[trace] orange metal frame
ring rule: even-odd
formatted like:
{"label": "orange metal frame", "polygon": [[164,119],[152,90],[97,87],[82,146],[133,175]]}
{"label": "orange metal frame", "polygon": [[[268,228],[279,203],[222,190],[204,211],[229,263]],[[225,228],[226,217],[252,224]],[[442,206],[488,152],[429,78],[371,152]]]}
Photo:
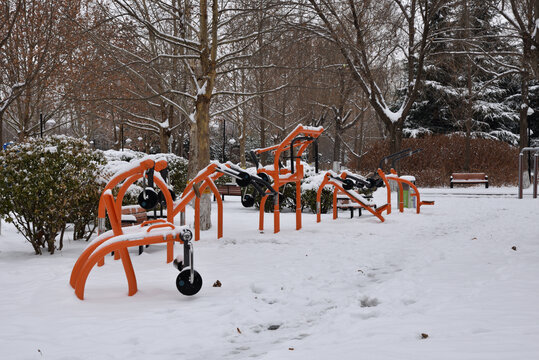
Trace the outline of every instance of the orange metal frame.
{"label": "orange metal frame", "polygon": [[386,185],[387,191],[387,213],[390,214],[391,212],[391,192],[389,180],[396,181],[400,189],[398,194],[399,198],[399,211],[403,213],[404,209],[403,184],[407,184],[410,188],[414,190],[409,196],[416,196],[416,213],[419,214],[420,212],[420,207],[423,205],[434,205],[434,201],[429,201],[421,200],[419,191],[415,184],[405,179],[400,178],[395,170],[393,169],[390,170],[392,176],[386,176],[382,169],[378,168],[377,172]]}
{"label": "orange metal frame", "polygon": [[[274,156],[274,163],[273,168],[263,168],[258,169],[258,173],[265,173],[273,179],[273,189],[279,194],[279,188],[287,183],[292,182],[296,183],[296,231],[302,228],[301,218],[301,181],[304,176],[304,170],[300,160],[300,157],[306,149],[315,139],[319,137],[324,130],[322,127],[306,127],[302,125],[298,125],[281,143],[267,148],[254,150],[257,155],[266,152],[273,152]],[[295,162],[295,171],[293,175],[289,169],[280,167],[279,158],[284,151],[291,150],[292,142],[298,136],[312,137],[312,140],[300,140],[294,143],[293,147],[298,150],[295,154],[296,158],[291,160]],[[280,218],[279,201],[278,196],[274,201],[274,233],[280,232]],[[260,205],[259,226],[259,230],[263,230],[264,226],[264,213],[265,203],[270,193],[268,192],[261,200]]]}
{"label": "orange metal frame", "polygon": [[[132,227],[125,233],[121,225],[121,206],[123,197],[129,186],[144,175],[145,171],[153,167],[158,171],[166,168],[167,164],[165,160],[154,161],[147,158],[131,169],[115,176],[107,185],[101,196],[98,211],[98,216],[103,219],[108,212],[112,230],[102,234],[91,243],[79,257],[72,270],[70,283],[79,299],[84,299],[84,292],[86,281],[90,272],[95,265],[102,266],[106,255],[111,252],[115,252],[115,259],[121,259],[128,283],[129,290],[128,295],[134,295],[137,291],[137,283],[132,263],[127,249],[131,247],[159,243],[167,243],[167,262],[171,262],[173,258],[173,245],[175,241],[181,242],[178,229],[173,225],[173,213],[167,214],[167,220],[156,220],[148,221],[138,226]],[[172,198],[165,183],[157,175],[154,179],[155,183],[163,192],[167,206],[172,209],[173,203]],[[124,180],[115,201],[112,193],[112,189]]]}
{"label": "orange metal frame", "polygon": [[[115,260],[121,259],[129,286],[128,296],[134,295],[137,291],[137,281],[127,248],[160,243],[167,243],[167,250],[166,261],[171,263],[174,257],[173,250],[174,241],[182,243],[179,234],[182,227],[177,227],[173,224],[175,216],[180,212],[184,212],[187,204],[195,197],[195,241],[200,239],[200,199],[197,195],[197,191],[203,192],[208,186],[218,200],[218,238],[222,237],[222,222],[223,218],[222,201],[214,181],[223,174],[216,171],[220,165],[214,163],[205,168],[188,184],[179,201],[174,204],[165,182],[158,176],[154,176],[154,182],[164,194],[167,208],[174,211],[168,211],[166,220],[162,219],[147,221],[137,226],[122,228],[121,223],[121,210],[122,200],[129,186],[145,175],[145,171],[153,167],[158,172],[166,168],[167,164],[165,160],[154,161],[147,158],[134,167],[115,176],[106,186],[101,196],[98,211],[98,217],[103,220],[107,214],[113,229],[102,234],[92,241],[79,257],[72,270],[70,283],[79,299],[84,299],[85,284],[90,272],[95,265],[103,266],[106,255],[114,251]],[[111,191],[123,181],[115,201]]]}
{"label": "orange metal frame", "polygon": [[[351,200],[355,202],[375,216],[382,222],[386,221],[382,215],[382,212],[386,210],[387,204],[376,209],[362,202],[358,199],[350,194],[349,191],[345,190],[339,183],[330,178],[330,172],[326,172],[323,180],[317,192],[317,222],[321,222],[321,197],[323,189],[327,185],[331,185],[334,187],[333,198],[333,219],[337,219],[337,196],[339,191],[347,195]],[[347,176],[346,172],[342,172],[339,176],[344,180]]]}

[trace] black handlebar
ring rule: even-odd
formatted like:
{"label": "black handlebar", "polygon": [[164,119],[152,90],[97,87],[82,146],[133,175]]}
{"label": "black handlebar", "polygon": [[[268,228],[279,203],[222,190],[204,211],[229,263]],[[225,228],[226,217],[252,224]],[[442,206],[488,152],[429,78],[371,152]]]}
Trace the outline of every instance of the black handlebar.
{"label": "black handlebar", "polygon": [[382,158],[379,164],[378,168],[382,169],[384,164],[388,162],[386,161],[389,160],[395,157],[397,157],[403,154],[411,151],[411,148],[408,148],[395,153],[389,155]]}
{"label": "black handlebar", "polygon": [[393,158],[392,157],[391,167],[394,168],[395,168],[395,163],[400,160],[402,159],[410,156],[423,150],[421,149],[417,149],[406,153],[400,155],[400,156]]}

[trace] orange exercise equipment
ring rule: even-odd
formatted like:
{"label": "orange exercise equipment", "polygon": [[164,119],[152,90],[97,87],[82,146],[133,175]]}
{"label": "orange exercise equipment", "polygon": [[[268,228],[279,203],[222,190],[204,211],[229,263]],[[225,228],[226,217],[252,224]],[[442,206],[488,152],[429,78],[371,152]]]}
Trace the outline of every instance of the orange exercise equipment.
{"label": "orange exercise equipment", "polygon": [[[385,184],[387,189],[387,205],[386,210],[389,215],[391,212],[391,197],[390,180],[394,181],[398,184],[399,192],[398,190],[399,208],[400,213],[404,211],[404,197],[403,184],[407,185],[414,191],[409,195],[416,198],[416,213],[420,214],[420,207],[424,205],[434,205],[434,201],[421,200],[419,191],[415,184],[404,176],[399,176],[395,170],[395,163],[400,160],[421,151],[421,149],[412,150],[410,149],[406,149],[384,157],[380,162],[377,172],[378,174]],[[389,174],[385,174],[383,170],[383,165],[387,163],[390,159],[392,163]]]}
{"label": "orange exercise equipment", "polygon": [[334,187],[333,198],[333,219],[337,219],[337,197],[339,192],[341,192],[349,197],[354,202],[358,204],[365,209],[378,218],[382,222],[386,221],[385,220],[381,213],[387,209],[387,204],[380,207],[376,207],[367,203],[366,199],[362,198],[362,196],[354,190],[354,187],[360,188],[367,187],[373,187],[377,185],[373,182],[371,182],[359,175],[352,174],[346,171],[338,174],[332,171],[328,171],[324,174],[324,178],[318,189],[316,201],[317,201],[317,222],[321,222],[321,197],[323,189],[326,185],[330,185]]}
{"label": "orange exercise equipment", "polygon": [[[278,194],[280,187],[288,183],[295,183],[296,187],[296,230],[301,229],[301,181],[304,176],[304,169],[301,163],[301,156],[309,145],[315,141],[324,131],[323,127],[316,127],[304,126],[300,124],[279,144],[265,148],[253,150],[251,155],[257,167],[257,174],[261,177],[273,179],[273,192],[267,192],[261,199],[260,205],[259,230],[263,230],[264,226],[264,213],[265,203],[268,197],[273,194],[274,222],[274,233],[280,232],[280,221],[279,198]],[[273,165],[259,168],[256,156],[266,152],[271,152],[274,156],[274,161]],[[280,157],[286,151],[290,151],[290,169],[284,168],[280,161]]]}
{"label": "orange exercise equipment", "polygon": [[[142,177],[153,176],[154,171],[160,171],[166,168],[167,164],[165,160],[155,161],[149,158],[133,163],[129,169],[118,174],[107,184],[101,196],[98,212],[99,218],[103,220],[107,213],[112,229],[101,234],[91,242],[79,257],[72,270],[70,283],[79,299],[84,299],[84,291],[87,278],[94,265],[103,266],[106,254],[115,252],[115,258],[122,261],[128,284],[128,296],[134,295],[138,291],[136,279],[128,248],[138,246],[161,243],[167,243],[167,262],[171,262],[173,258],[173,246],[175,241],[184,244],[184,257],[176,283],[178,290],[184,295],[194,295],[199,291],[202,285],[202,280],[199,274],[193,269],[193,250],[191,242],[192,234],[185,226],[176,227],[173,222],[173,212],[168,212],[166,220],[162,219],[147,221],[137,226],[121,228],[121,206],[123,197],[129,186]],[[170,191],[160,176],[156,174],[153,179],[164,195],[168,210],[173,208],[173,203]],[[123,181],[115,201],[112,190]]]}

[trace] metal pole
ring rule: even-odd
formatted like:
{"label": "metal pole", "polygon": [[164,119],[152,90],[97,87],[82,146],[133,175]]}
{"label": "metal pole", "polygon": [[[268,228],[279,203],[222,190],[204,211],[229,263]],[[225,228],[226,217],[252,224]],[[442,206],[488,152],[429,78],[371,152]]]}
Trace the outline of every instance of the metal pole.
{"label": "metal pole", "polygon": [[318,175],[319,169],[319,162],[318,143],[318,139],[316,139],[314,143],[315,161],[315,171]]}
{"label": "metal pole", "polygon": [[538,178],[538,170],[539,154],[536,152],[534,155],[534,177],[533,194],[533,198],[537,198],[537,194]]}
{"label": "metal pole", "polygon": [[43,138],[43,115],[44,114],[40,113],[40,137]]}
{"label": "metal pole", "polygon": [[123,153],[124,147],[124,130],[123,123],[120,124],[120,129],[121,145],[121,150]]}
{"label": "metal pole", "polygon": [[523,155],[522,151],[519,155],[518,179],[519,186],[518,191],[518,198],[521,199],[523,198],[523,182],[522,165],[523,159]]}
{"label": "metal pole", "polygon": [[222,156],[222,162],[225,163],[226,161],[225,155],[226,139],[226,119],[223,119],[223,139]]}

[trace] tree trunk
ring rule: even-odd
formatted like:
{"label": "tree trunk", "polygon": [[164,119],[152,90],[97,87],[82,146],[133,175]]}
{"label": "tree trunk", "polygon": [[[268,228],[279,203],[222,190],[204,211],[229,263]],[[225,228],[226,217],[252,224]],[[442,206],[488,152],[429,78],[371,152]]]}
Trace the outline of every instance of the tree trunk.
{"label": "tree trunk", "polygon": [[[530,59],[531,46],[528,41],[524,40],[524,46],[522,62],[521,79],[521,96],[520,119],[520,136],[519,149],[521,149],[528,146],[528,122],[529,98],[529,84],[530,76],[528,66]],[[530,180],[528,172],[528,161],[524,161],[523,168],[522,168],[524,183],[529,183]]]}
{"label": "tree trunk", "polygon": [[[259,104],[260,126],[260,147],[265,149],[266,145],[266,134],[265,113],[265,109],[264,96],[259,96]],[[261,164],[266,164],[267,157],[267,153],[265,152],[260,154],[260,160]],[[261,88],[261,86],[258,87]]]}
{"label": "tree trunk", "polygon": [[[198,171],[209,165],[210,161],[209,134],[209,109],[210,103],[209,98],[203,95],[199,95],[197,99],[196,110],[198,152],[197,161],[198,165],[197,167]],[[208,193],[203,193],[202,195],[200,207],[201,211],[200,216],[200,230],[207,230],[211,228],[211,195]]]}
{"label": "tree trunk", "polygon": [[241,167],[246,168],[246,136],[247,116],[244,110],[242,115],[240,131],[240,163]]}
{"label": "tree trunk", "polygon": [[[471,162],[471,144],[472,112],[472,71],[470,58],[466,57],[466,70],[467,92],[465,102],[465,143],[464,166],[464,171],[470,172]],[[464,51],[468,52],[467,40],[470,38],[470,25],[468,4],[468,0],[463,0],[463,25],[465,29],[464,36],[465,37],[464,41],[465,47]]]}
{"label": "tree trunk", "polygon": [[398,123],[401,121],[396,121],[398,122],[393,122],[387,126],[386,127],[389,133],[390,139],[390,154],[396,153],[397,152],[401,149],[402,139],[402,132],[400,128],[401,125]]}
{"label": "tree trunk", "polygon": [[3,146],[4,143],[3,138],[3,113],[0,113],[0,147]]}
{"label": "tree trunk", "polygon": [[188,161],[189,159],[188,166],[188,178],[193,179],[199,170],[197,169],[198,165],[198,150],[197,143],[198,145],[197,136],[197,123],[189,121],[190,129],[189,128],[190,135],[189,148]]}
{"label": "tree trunk", "polygon": [[339,118],[336,118],[334,124],[334,139],[333,158],[333,162],[341,161],[340,160],[340,146],[341,140],[340,135],[341,131],[340,126],[340,122]]}

